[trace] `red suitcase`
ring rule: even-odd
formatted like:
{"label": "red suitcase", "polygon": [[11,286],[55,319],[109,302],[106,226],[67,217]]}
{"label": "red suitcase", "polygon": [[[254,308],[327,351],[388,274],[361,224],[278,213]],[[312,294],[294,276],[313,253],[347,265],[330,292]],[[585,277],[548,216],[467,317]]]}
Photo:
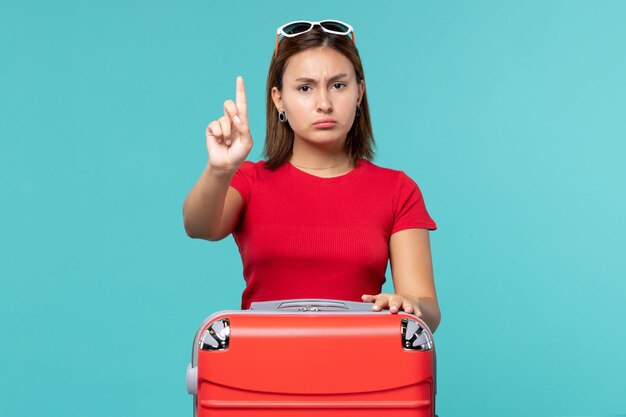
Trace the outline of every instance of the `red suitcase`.
{"label": "red suitcase", "polygon": [[187,389],[194,397],[194,416],[207,417],[249,416],[253,417],[364,416],[395,416],[434,417],[436,389],[435,354],[432,333],[424,322],[416,316],[403,312],[392,314],[387,310],[372,312],[372,303],[366,303],[332,300],[284,300],[252,303],[250,310],[219,311],[205,319],[193,340],[192,361],[187,370]]}

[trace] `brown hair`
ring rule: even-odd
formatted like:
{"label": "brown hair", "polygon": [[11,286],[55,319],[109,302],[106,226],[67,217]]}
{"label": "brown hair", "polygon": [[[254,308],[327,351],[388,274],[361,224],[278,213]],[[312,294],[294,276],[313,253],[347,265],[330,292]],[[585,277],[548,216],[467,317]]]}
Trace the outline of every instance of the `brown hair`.
{"label": "brown hair", "polygon": [[[331,48],[345,56],[353,65],[358,83],[365,79],[361,60],[358,51],[349,36],[326,33],[320,27],[315,27],[308,32],[294,37],[285,37],[279,42],[276,56],[272,58],[267,79],[266,114],[266,136],[264,150],[264,154],[266,158],[265,166],[271,170],[276,169],[288,161],[292,154],[293,148],[294,132],[287,122],[283,123],[279,121],[277,111],[272,98],[272,90],[274,86],[282,91],[282,78],[289,58],[298,53],[312,48],[325,47]],[[372,162],[374,155],[373,148],[375,144],[373,137],[366,91],[365,90],[360,104],[360,115],[356,117],[354,122],[346,138],[345,149],[355,164],[360,157]]]}

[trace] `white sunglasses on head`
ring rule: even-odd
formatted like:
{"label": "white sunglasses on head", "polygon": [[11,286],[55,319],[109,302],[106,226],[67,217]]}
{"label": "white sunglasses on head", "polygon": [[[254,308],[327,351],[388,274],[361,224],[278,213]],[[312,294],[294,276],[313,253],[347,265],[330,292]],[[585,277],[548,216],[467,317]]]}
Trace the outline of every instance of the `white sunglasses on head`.
{"label": "white sunglasses on head", "polygon": [[281,35],[287,37],[294,37],[310,31],[317,25],[325,32],[338,35],[344,35],[348,36],[352,34],[351,38],[354,44],[355,42],[354,30],[351,25],[341,21],[335,20],[326,20],[315,22],[300,20],[287,23],[281,26],[277,30],[276,40],[275,57],[277,52],[279,38]]}

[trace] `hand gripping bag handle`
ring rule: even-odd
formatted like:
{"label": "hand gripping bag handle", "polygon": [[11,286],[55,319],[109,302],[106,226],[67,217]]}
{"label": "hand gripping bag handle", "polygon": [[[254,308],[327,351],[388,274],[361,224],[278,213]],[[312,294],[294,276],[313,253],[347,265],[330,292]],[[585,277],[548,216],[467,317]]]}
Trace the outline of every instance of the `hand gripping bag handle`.
{"label": "hand gripping bag handle", "polygon": [[324,299],[292,299],[290,300],[282,300],[255,302],[251,303],[250,310],[261,311],[298,311],[307,312],[330,311],[366,311],[371,312],[373,303],[369,303],[340,300]]}

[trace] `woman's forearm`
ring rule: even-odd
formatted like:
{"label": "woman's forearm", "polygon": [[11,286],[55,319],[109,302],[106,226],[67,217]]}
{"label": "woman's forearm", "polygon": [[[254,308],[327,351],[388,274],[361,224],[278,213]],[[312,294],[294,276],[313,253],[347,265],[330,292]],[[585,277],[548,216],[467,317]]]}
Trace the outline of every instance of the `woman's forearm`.
{"label": "woman's forearm", "polygon": [[428,297],[418,298],[420,309],[422,314],[422,318],[426,323],[432,332],[434,333],[439,324],[441,320],[441,313],[437,301],[432,298]]}
{"label": "woman's forearm", "polygon": [[183,211],[184,227],[189,237],[196,238],[202,238],[211,240],[218,235],[227,192],[231,180],[235,172],[233,171],[222,171],[213,169],[209,164],[207,166],[185,200],[183,207]]}

